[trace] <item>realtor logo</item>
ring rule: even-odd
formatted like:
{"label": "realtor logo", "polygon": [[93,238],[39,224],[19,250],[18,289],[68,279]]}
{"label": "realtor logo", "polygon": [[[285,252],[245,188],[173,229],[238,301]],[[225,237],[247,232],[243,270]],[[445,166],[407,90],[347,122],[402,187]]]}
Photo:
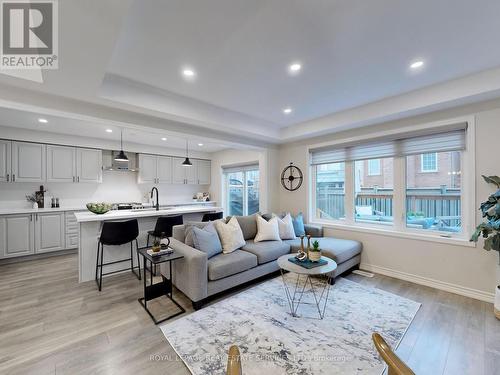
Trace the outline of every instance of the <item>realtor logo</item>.
{"label": "realtor logo", "polygon": [[1,13],[0,18],[2,23],[1,32],[1,69],[58,69],[58,47],[57,0],[1,0]]}

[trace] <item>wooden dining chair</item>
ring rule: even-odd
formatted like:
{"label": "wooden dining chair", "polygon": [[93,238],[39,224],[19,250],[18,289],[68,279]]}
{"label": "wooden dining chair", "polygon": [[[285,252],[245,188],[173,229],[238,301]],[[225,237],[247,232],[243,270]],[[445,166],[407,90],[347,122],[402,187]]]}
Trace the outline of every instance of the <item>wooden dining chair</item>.
{"label": "wooden dining chair", "polygon": [[239,350],[237,346],[236,345],[232,345],[229,350],[228,356],[227,371],[227,375],[242,375],[241,359]]}
{"label": "wooden dining chair", "polygon": [[396,355],[380,334],[375,332],[372,336],[373,341],[376,348],[382,358],[388,366],[388,375],[415,375],[415,373]]}

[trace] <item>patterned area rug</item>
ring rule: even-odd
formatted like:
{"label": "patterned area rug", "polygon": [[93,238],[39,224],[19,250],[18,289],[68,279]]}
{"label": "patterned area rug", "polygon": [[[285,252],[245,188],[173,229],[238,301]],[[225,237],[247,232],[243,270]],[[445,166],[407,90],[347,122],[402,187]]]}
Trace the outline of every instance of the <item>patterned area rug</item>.
{"label": "patterned area rug", "polygon": [[[418,303],[375,288],[365,287],[340,277],[331,289],[324,319],[320,321],[316,305],[301,305],[298,310],[299,318],[291,316],[281,277],[277,277],[172,322],[165,324],[161,328],[166,338],[194,375],[225,374],[228,348],[235,343],[242,353],[242,366],[244,375],[283,374],[305,375],[310,374],[382,374],[384,367],[372,343],[371,334],[376,331],[381,333],[392,347],[397,347],[420,307]],[[291,287],[296,278],[287,273],[287,281]],[[305,293],[304,302],[314,302],[312,295]]]}

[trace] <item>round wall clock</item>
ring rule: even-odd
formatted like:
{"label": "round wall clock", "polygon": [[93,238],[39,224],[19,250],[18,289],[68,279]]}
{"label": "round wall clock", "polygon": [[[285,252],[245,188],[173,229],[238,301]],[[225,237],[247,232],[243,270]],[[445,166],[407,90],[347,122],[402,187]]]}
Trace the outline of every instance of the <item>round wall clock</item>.
{"label": "round wall clock", "polygon": [[283,169],[281,176],[281,183],[284,188],[289,191],[294,191],[300,188],[303,180],[303,176],[302,172],[298,167],[294,166],[292,162],[289,163],[291,164]]}

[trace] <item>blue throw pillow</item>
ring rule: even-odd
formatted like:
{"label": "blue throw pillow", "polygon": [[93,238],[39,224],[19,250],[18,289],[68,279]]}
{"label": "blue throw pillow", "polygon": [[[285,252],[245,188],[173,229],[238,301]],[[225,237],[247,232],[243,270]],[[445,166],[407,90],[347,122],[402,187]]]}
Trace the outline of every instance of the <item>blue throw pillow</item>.
{"label": "blue throw pillow", "polygon": [[197,249],[206,253],[208,258],[210,258],[222,252],[222,246],[218,234],[216,230],[213,222],[210,222],[202,229],[193,226],[192,232],[194,247]]}
{"label": "blue throw pillow", "polygon": [[303,215],[301,211],[297,216],[293,217],[292,215],[292,221],[296,237],[297,236],[298,237],[302,235],[305,235],[305,231]]}

